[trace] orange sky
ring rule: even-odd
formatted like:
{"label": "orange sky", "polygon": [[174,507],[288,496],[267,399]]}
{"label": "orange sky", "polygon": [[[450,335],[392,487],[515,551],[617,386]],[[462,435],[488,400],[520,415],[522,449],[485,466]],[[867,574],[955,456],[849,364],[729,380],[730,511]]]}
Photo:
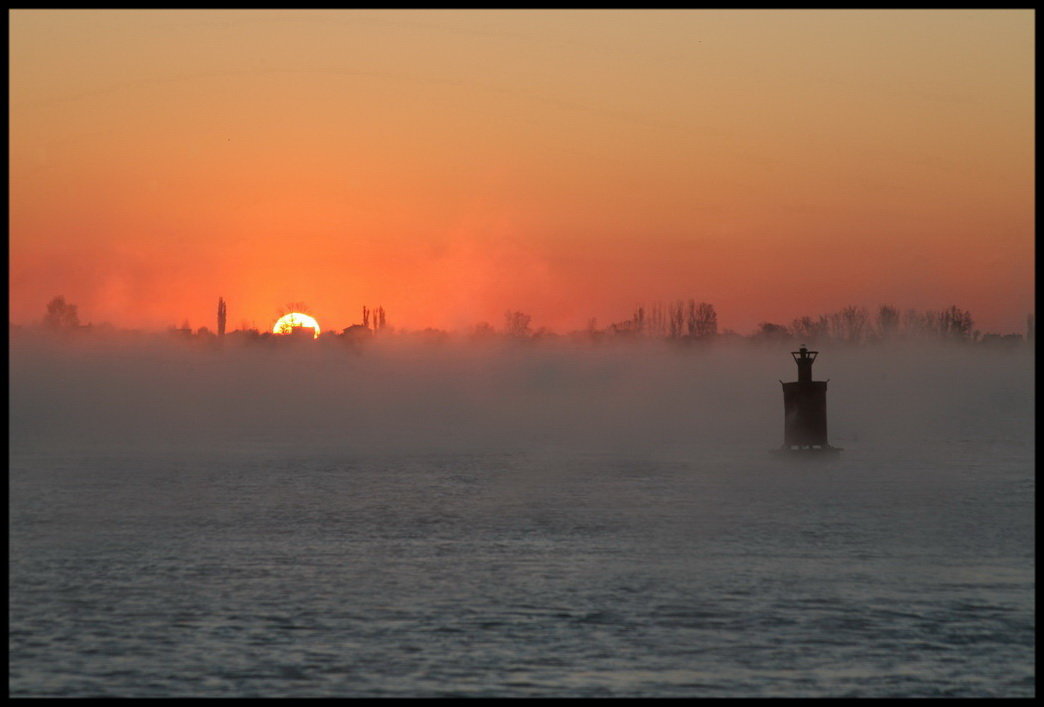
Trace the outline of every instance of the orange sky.
{"label": "orange sky", "polygon": [[465,328],[484,320],[500,328],[506,308],[531,313],[534,324],[562,331],[627,319],[638,303],[694,298],[716,304],[720,325],[746,334],[761,321],[781,322],[855,305],[970,309],[982,331],[1021,331],[1034,302],[1033,11],[444,11],[33,11],[10,12],[10,320],[25,324],[41,319],[50,296],[61,294],[79,306],[82,319],[133,327],[214,326],[217,297],[226,298],[230,329],[247,321],[268,328],[286,302],[305,302],[325,330],[361,322],[361,307],[383,305],[393,327]]}

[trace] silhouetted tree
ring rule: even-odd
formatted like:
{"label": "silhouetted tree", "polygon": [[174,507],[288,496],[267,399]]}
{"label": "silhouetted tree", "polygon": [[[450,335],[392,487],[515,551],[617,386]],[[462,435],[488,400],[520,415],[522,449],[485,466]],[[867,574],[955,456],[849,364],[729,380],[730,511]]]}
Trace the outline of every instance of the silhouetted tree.
{"label": "silhouetted tree", "polygon": [[717,334],[717,316],[713,305],[703,302],[696,304],[693,300],[689,300],[688,315],[688,332],[690,336],[699,337],[713,336]]}
{"label": "silhouetted tree", "polygon": [[649,336],[662,337],[667,336],[667,319],[664,308],[663,303],[655,303],[650,310],[650,315],[646,331]]}
{"label": "silhouetted tree", "polygon": [[639,305],[635,311],[633,318],[633,329],[636,333],[640,334],[644,332],[645,324],[645,311],[643,306]]}
{"label": "silhouetted tree", "polygon": [[713,305],[703,302],[697,304],[694,299],[670,301],[666,306],[661,303],[654,303],[648,308],[642,305],[637,306],[630,321],[611,324],[610,328],[613,332],[654,337],[680,338],[684,336],[699,337],[717,334],[717,316]]}
{"label": "silhouetted tree", "polygon": [[831,334],[836,340],[853,344],[861,343],[865,336],[869,317],[865,308],[854,306],[847,306],[841,310],[828,316]]}
{"label": "silhouetted tree", "polygon": [[808,316],[804,316],[793,320],[790,329],[794,337],[795,337],[806,343],[814,343],[827,336],[829,332],[830,325],[826,316],[822,315],[815,319]]}
{"label": "silhouetted tree", "polygon": [[56,330],[67,329],[76,329],[79,325],[79,320],[77,310],[77,306],[66,302],[64,296],[55,296],[47,305],[47,312],[44,318],[44,324],[48,327]]}
{"label": "silhouetted tree", "polygon": [[505,331],[509,336],[521,338],[529,335],[529,326],[531,319],[530,315],[517,311],[507,311],[505,314]]}
{"label": "silhouetted tree", "polygon": [[368,328],[369,326],[370,310],[365,306],[363,306],[362,311],[362,326]]}
{"label": "silhouetted tree", "polygon": [[383,306],[379,306],[377,313],[377,328],[383,330],[386,326],[386,320],[385,311]]}
{"label": "silhouetted tree", "polygon": [[774,342],[782,342],[790,339],[790,333],[787,327],[783,325],[767,322],[759,323],[758,331],[754,334],[754,339],[759,341]]}
{"label": "silhouetted tree", "polygon": [[683,300],[678,300],[668,305],[667,310],[668,336],[673,339],[681,337],[685,329],[685,304]]}
{"label": "silhouetted tree", "polygon": [[879,338],[884,339],[891,339],[895,337],[899,330],[900,322],[900,314],[897,308],[887,305],[881,305],[878,311],[876,327],[876,331]]}
{"label": "silhouetted tree", "polygon": [[495,333],[493,326],[487,322],[480,322],[473,328],[472,337],[478,339],[487,339],[493,336]]}
{"label": "silhouetted tree", "polygon": [[922,312],[912,309],[907,310],[903,315],[902,320],[903,330],[906,335],[918,338],[931,338],[963,342],[971,342],[975,340],[974,331],[974,321],[970,312],[955,306],[951,306],[943,311],[929,310]]}
{"label": "silhouetted tree", "polygon": [[952,306],[942,312],[940,316],[940,333],[943,338],[956,341],[967,341],[973,329],[973,320],[969,311],[960,309],[956,306]]}
{"label": "silhouetted tree", "polygon": [[225,334],[226,324],[226,305],[223,299],[219,297],[217,316],[217,328],[218,336],[222,338]]}
{"label": "silhouetted tree", "polygon": [[917,338],[935,337],[938,333],[937,318],[934,312],[929,311],[925,312],[921,312],[915,309],[907,309],[902,316],[902,325],[903,331],[908,335]]}

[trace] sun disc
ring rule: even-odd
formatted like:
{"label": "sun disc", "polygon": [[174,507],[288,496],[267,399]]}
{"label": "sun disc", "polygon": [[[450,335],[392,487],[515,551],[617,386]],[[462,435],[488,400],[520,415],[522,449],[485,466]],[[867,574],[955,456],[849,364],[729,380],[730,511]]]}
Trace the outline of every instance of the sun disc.
{"label": "sun disc", "polygon": [[306,314],[295,312],[291,312],[279,318],[273,328],[273,333],[278,334],[290,334],[295,327],[308,327],[314,330],[313,338],[318,338],[320,331],[318,323],[314,318]]}

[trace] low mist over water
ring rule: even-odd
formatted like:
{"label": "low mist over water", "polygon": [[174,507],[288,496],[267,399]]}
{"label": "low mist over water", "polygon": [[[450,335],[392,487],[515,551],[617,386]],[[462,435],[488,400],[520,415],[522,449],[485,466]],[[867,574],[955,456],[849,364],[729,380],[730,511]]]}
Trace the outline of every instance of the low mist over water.
{"label": "low mist over water", "polygon": [[828,382],[829,442],[845,449],[837,458],[792,461],[767,454],[783,442],[782,382],[796,378],[789,345],[538,342],[377,339],[355,348],[314,345],[193,347],[151,337],[56,339],[18,334],[11,344],[11,586],[10,691],[15,696],[1024,696],[1034,695],[1034,382],[1032,349],[902,344],[822,349],[812,375]]}
{"label": "low mist over water", "polygon": [[[86,339],[69,345],[26,337],[12,343],[11,438],[16,450],[48,450],[67,445],[139,451],[250,450],[278,447],[304,451],[328,446],[336,452],[509,450],[536,451],[554,444],[595,451],[642,451],[681,447],[704,453],[761,451],[782,442],[782,398],[778,381],[796,378],[789,345],[760,346],[746,343],[684,347],[653,341],[594,346],[563,342],[421,342],[391,339],[352,349],[296,343],[216,349],[188,348],[159,338],[138,343]],[[991,431],[1015,435],[1028,433],[1032,424],[1032,348],[993,350],[970,346],[900,345],[825,349],[813,371],[816,380],[829,380],[828,407],[832,440],[856,443],[864,455],[946,438],[977,440]]]}

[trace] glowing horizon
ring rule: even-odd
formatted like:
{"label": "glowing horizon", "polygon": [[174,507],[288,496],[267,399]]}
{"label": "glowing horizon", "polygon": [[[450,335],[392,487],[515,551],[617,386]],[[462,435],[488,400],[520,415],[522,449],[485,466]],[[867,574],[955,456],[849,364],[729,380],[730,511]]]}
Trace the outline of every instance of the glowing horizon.
{"label": "glowing horizon", "polygon": [[55,294],[78,305],[82,320],[160,329],[182,320],[211,327],[218,295],[229,301],[228,328],[267,327],[279,302],[302,300],[320,308],[327,323],[359,324],[361,307],[383,305],[393,327],[463,330],[485,321],[499,328],[507,310],[530,313],[534,326],[566,331],[627,320],[638,305],[692,298],[716,305],[720,327],[748,333],[763,321],[783,323],[852,305],[940,311],[952,304],[971,311],[982,331],[1022,331],[1034,305],[1034,14],[1032,10],[545,11],[10,10],[10,321],[19,324],[38,322]]}

